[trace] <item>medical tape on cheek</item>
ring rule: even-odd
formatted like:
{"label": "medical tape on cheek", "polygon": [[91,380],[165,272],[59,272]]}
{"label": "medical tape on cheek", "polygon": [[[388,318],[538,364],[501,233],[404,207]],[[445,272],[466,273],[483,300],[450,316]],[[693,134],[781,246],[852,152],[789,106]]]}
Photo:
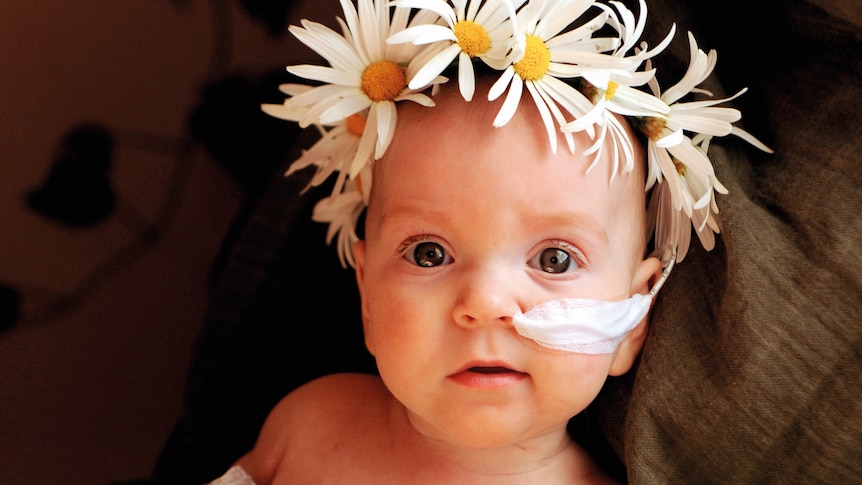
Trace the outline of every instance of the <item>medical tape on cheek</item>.
{"label": "medical tape on cheek", "polygon": [[561,351],[589,354],[613,353],[627,333],[635,327],[646,315],[652,299],[649,295],[637,294],[623,301],[610,301],[568,298],[548,301],[536,306],[525,313],[520,313],[513,316],[513,323],[516,330],[521,336],[534,341],[543,347]]}
{"label": "medical tape on cheek", "polygon": [[675,255],[672,255],[660,278],[648,294],[636,294],[627,299],[619,301],[610,301],[590,299],[567,298],[548,301],[540,304],[524,313],[519,312],[512,317],[513,324],[518,334],[546,348],[561,351],[588,354],[600,354],[613,353],[629,331],[635,328],[646,315],[653,299],[669,274],[675,262]]}

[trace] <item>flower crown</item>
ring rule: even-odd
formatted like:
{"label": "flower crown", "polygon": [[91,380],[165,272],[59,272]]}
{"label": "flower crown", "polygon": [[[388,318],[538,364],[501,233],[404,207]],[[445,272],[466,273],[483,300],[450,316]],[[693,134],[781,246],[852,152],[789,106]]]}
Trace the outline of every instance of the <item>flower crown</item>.
{"label": "flower crown", "polygon": [[[409,101],[432,108],[434,92],[450,79],[441,75],[457,65],[458,86],[463,99],[470,102],[475,94],[475,62],[500,73],[487,95],[490,101],[506,95],[492,125],[502,127],[513,117],[526,87],[544,123],[552,149],[556,151],[560,133],[570,152],[575,153],[574,132],[585,131],[594,142],[582,152],[593,159],[588,171],[597,163],[603,150],[613,149],[613,174],[631,172],[635,160],[632,144],[615,114],[624,117],[647,138],[646,191],[650,191],[649,212],[656,248],[675,248],[678,262],[683,259],[690,245],[692,226],[705,249],[712,250],[719,227],[716,194],[728,191],[717,179],[707,152],[711,137],[733,134],[767,152],[771,150],[741,128],[732,125],[742,117],[737,109],[716,106],[745,93],[745,89],[726,99],[713,99],[710,92],[697,88],[715,69],[716,51],[702,52],[690,32],[690,66],[677,84],[661,92],[650,60],[670,43],[676,27],[653,49],[638,40],[644,28],[647,10],[644,0],[640,0],[638,18],[619,1],[567,0],[369,0],[340,0],[345,19],[338,18],[341,34],[321,24],[303,19],[302,27],[290,26],[290,32],[329,62],[329,66],[301,65],[287,67],[291,74],[314,81],[317,85],[283,84],[279,90],[290,96],[282,105],[262,104],[264,113],[318,129],[322,137],[288,168],[286,176],[314,164],[317,171],[308,186],[318,186],[337,173],[333,193],[316,204],[312,219],[329,224],[327,244],[337,237],[337,247],[342,266],[353,265],[352,246],[357,239],[356,226],[366,204],[371,185],[371,165],[384,154],[396,130],[397,103]],[[689,92],[704,95],[703,100],[680,102]]]}

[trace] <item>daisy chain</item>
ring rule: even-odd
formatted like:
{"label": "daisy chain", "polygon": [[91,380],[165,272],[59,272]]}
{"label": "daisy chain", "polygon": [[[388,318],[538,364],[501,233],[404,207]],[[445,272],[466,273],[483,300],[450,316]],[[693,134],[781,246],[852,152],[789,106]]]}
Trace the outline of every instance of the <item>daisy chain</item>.
{"label": "daisy chain", "polygon": [[[690,64],[679,82],[661,93],[651,60],[665,49],[675,34],[675,25],[661,42],[651,49],[640,40],[647,18],[646,0],[639,0],[638,17],[619,1],[575,0],[354,0],[340,0],[344,18],[337,18],[341,33],[308,19],[288,30],[329,64],[288,66],[288,72],[311,81],[312,85],[284,84],[279,89],[288,96],[283,104],[262,104],[266,114],[319,130],[320,139],[294,162],[285,175],[313,166],[316,172],[308,186],[317,186],[336,175],[332,193],[314,206],[313,220],[329,224],[327,245],[335,241],[342,266],[353,265],[352,245],[357,240],[356,225],[366,205],[371,186],[371,167],[387,150],[397,125],[397,103],[408,101],[433,109],[433,95],[440,85],[449,81],[442,73],[457,69],[459,91],[464,100],[473,102],[476,87],[474,63],[480,62],[500,75],[487,94],[490,101],[506,96],[492,124],[499,128],[513,119],[525,87],[540,115],[554,153],[561,135],[570,151],[595,156],[587,171],[606,158],[612,160],[611,177],[634,169],[634,149],[621,121],[623,117],[646,136],[647,174],[645,189],[649,194],[649,218],[654,234],[654,247],[675,249],[678,262],[684,259],[694,230],[705,249],[712,249],[720,229],[716,194],[728,193],[717,177],[707,154],[711,138],[734,135],[768,153],[772,150],[735,124],[742,116],[737,109],[717,105],[731,101],[746,91],[724,99],[712,99],[712,94],[698,87],[711,75],[716,63],[716,51],[703,52],[689,32]],[[575,147],[573,133],[583,131],[592,139],[590,147]],[[608,146],[612,150],[611,157],[600,156]],[[694,94],[707,99],[689,100]]]}

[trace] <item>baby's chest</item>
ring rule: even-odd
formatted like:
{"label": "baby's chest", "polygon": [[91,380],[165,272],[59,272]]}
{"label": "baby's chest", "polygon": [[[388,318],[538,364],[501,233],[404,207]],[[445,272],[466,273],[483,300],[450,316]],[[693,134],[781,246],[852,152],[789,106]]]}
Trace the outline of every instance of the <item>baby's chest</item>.
{"label": "baby's chest", "polygon": [[346,442],[342,441],[326,446],[307,446],[283,457],[272,485],[295,485],[312,484],[317,485],[340,484],[389,483],[417,483],[409,478],[416,470],[411,471],[404,460],[386,448],[363,442]]}

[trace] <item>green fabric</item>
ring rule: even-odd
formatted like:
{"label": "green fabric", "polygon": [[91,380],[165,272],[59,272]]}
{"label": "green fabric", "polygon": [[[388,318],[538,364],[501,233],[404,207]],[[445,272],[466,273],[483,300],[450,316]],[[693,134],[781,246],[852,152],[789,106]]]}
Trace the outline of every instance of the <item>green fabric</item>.
{"label": "green fabric", "polygon": [[[697,246],[675,270],[654,307],[648,339],[635,372],[611,381],[591,411],[626,464],[629,483],[862,483],[862,237],[862,70],[859,27],[846,24],[803,2],[787,3],[781,27],[762,27],[785,52],[771,52],[750,38],[747,47],[763,62],[778,68],[753,80],[751,107],[762,110],[766,125],[748,129],[773,147],[775,155],[765,155],[729,139],[715,141],[709,152],[719,175],[731,194],[719,197],[723,231],[716,249],[708,254]],[[734,69],[734,61],[719,48],[718,70]],[[654,2],[652,13],[675,4]],[[744,80],[750,68],[733,74]],[[727,34],[746,34],[730,29]]]}

